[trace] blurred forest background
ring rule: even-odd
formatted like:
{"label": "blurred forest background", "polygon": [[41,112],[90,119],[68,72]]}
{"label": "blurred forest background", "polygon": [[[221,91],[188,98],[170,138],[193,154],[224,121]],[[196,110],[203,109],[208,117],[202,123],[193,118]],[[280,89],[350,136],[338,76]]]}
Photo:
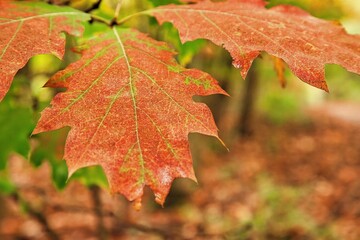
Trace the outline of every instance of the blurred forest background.
{"label": "blurred forest background", "polygon": [[[79,170],[67,182],[67,168],[62,158],[67,129],[30,136],[42,109],[49,105],[52,96],[63,89],[51,89],[42,87],[52,74],[80,57],[70,50],[76,43],[72,36],[67,36],[67,52],[63,60],[47,55],[36,56],[18,73],[10,91],[0,106],[0,239],[238,239],[255,240],[276,239],[333,240],[337,239],[356,240],[360,238],[360,76],[348,72],[339,66],[326,65],[326,76],[330,94],[314,88],[296,78],[285,65],[275,64],[278,60],[264,53],[254,63],[246,81],[242,80],[238,69],[232,68],[230,55],[223,49],[203,40],[181,44],[176,29],[170,24],[158,25],[154,18],[143,16],[129,21],[124,25],[135,27],[155,38],[167,42],[179,53],[177,57],[179,63],[189,68],[199,68],[211,74],[231,96],[194,97],[198,101],[206,102],[213,111],[221,136],[230,151],[226,150],[216,139],[198,134],[190,134],[191,148],[198,184],[186,179],[176,180],[163,208],[155,203],[150,189],[145,191],[142,208],[138,213],[122,195],[109,195],[107,181],[101,168],[96,166]],[[349,33],[360,34],[360,0],[271,0],[269,6],[280,4],[291,4],[301,7],[315,16],[337,22],[341,22]],[[129,0],[124,2],[122,16],[159,5],[179,2],[172,0]],[[115,0],[103,0],[99,7],[91,12],[110,20],[114,13]],[[88,10],[97,0],[54,0],[58,5],[67,3],[82,10]],[[92,29],[96,32],[105,28],[94,21]],[[276,73],[280,66],[286,68],[283,77]]]}

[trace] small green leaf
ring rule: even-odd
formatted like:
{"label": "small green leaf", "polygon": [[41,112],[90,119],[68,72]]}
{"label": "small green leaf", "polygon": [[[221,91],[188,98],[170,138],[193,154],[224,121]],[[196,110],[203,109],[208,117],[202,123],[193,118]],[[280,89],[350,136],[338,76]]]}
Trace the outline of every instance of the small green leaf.
{"label": "small green leaf", "polygon": [[17,102],[15,98],[10,93],[0,104],[0,169],[4,169],[6,165],[10,153],[18,153],[25,157],[27,157],[29,150],[29,137],[33,128],[34,128],[33,116],[32,112],[30,108],[22,105],[21,103]]}

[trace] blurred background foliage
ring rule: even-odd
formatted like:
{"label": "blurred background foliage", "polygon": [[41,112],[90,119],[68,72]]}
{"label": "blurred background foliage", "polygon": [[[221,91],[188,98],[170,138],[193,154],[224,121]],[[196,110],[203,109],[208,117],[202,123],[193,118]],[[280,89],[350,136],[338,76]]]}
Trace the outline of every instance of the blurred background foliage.
{"label": "blurred background foliage", "polygon": [[[252,120],[259,118],[274,126],[282,126],[290,122],[305,123],[309,122],[306,111],[315,106],[322,106],[327,101],[360,103],[360,76],[348,72],[339,66],[326,65],[326,78],[330,90],[329,94],[303,83],[286,68],[285,72],[286,88],[281,87],[274,66],[274,58],[264,53],[255,62],[248,80],[243,82],[238,70],[231,65],[231,57],[224,49],[202,39],[184,43],[180,41],[177,30],[169,22],[159,26],[154,18],[147,16],[138,16],[124,23],[123,27],[134,27],[156,39],[166,42],[176,50],[178,62],[185,67],[201,69],[211,74],[232,97],[217,96],[203,97],[195,97],[196,100],[206,102],[212,110],[220,131],[220,135],[231,150],[237,139],[257,131],[257,126],[252,124]],[[64,59],[60,60],[51,55],[34,56],[17,75],[11,88],[5,99],[0,104],[0,193],[9,194],[16,192],[18,187],[14,184],[9,176],[8,162],[11,154],[17,154],[30,161],[34,168],[40,168],[45,161],[51,166],[52,178],[55,187],[60,190],[65,188],[71,181],[78,181],[91,189],[94,185],[107,189],[108,184],[102,169],[97,166],[81,169],[67,181],[68,170],[62,157],[64,144],[69,128],[30,136],[42,109],[49,105],[53,95],[65,89],[51,89],[42,87],[51,75],[81,57],[71,49],[83,41],[67,36],[67,49]],[[270,177],[258,176],[253,184],[259,196],[257,209],[242,221],[236,223],[226,220],[226,216],[214,216],[209,213],[204,218],[212,224],[223,224],[227,239],[281,239],[288,239],[284,233],[292,234],[299,229],[306,232],[307,239],[336,239],[330,224],[319,226],[312,218],[297,207],[305,195],[307,190],[301,187],[285,186],[274,183]],[[284,4],[295,5],[318,17],[343,23],[347,31],[353,34],[360,34],[360,4],[350,0],[270,0],[268,7]],[[154,7],[171,3],[182,4],[176,0],[124,0],[120,14],[120,18]],[[103,0],[98,8],[91,10],[91,13],[109,20],[113,18],[117,0]],[[168,200],[168,207],[172,207],[171,201],[178,202],[188,194],[193,192],[194,188],[176,181]],[[53,0],[52,2],[60,5],[65,4],[86,11],[98,3],[98,0]],[[196,172],[200,172],[202,167],[198,162],[205,164],[206,160],[198,160],[202,156],[194,142],[209,142],[202,137],[191,136]],[[100,33],[108,27],[94,21],[94,23],[87,23],[85,37]],[[196,215],[196,210],[187,203],[174,204],[180,214],[190,214],[191,219]],[[209,147],[218,152],[224,151],[219,144],[210,141]],[[158,209],[148,202],[148,209]],[[249,81],[253,81],[255,85],[248,86]]]}

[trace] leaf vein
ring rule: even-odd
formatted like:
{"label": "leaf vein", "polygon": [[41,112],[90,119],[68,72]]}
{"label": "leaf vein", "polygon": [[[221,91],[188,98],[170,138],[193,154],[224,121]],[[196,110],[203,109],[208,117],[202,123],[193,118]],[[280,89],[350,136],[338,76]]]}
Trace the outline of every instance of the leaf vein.
{"label": "leaf vein", "polygon": [[77,12],[58,12],[54,13],[50,13],[42,14],[34,16],[22,18],[16,19],[9,19],[10,21],[0,23],[0,26],[18,22],[23,22],[40,18],[47,18],[60,16],[60,17],[68,15],[76,15],[74,16],[81,14],[86,15],[88,14],[85,14]]}
{"label": "leaf vein", "polygon": [[204,128],[210,131],[211,131],[202,121],[197,118],[192,114],[185,108],[179,103],[170,95],[157,83],[155,79],[154,79],[144,71],[138,68],[134,67],[132,67],[141,73],[157,86],[162,93],[166,96],[173,102],[183,111],[188,115],[192,117],[195,121],[199,122]]}
{"label": "leaf vein", "polygon": [[2,58],[5,54],[7,50],[16,37],[22,27],[23,23],[24,22],[20,22],[16,30],[13,35],[9,41],[3,49],[1,54],[0,57],[0,61]]}
{"label": "leaf vein", "polygon": [[133,76],[132,74],[130,62],[125,50],[125,48],[119,35],[116,29],[117,28],[113,28],[113,31],[116,38],[118,42],[125,60],[126,62],[129,74],[129,84],[131,96],[133,104],[134,115],[135,127],[135,132],[138,145],[139,152],[139,156],[141,171],[141,175],[140,180],[143,184],[145,181],[145,163],[144,159],[140,142],[139,129],[138,117],[137,110],[137,106],[136,95],[135,90],[136,92],[135,86],[133,82]]}

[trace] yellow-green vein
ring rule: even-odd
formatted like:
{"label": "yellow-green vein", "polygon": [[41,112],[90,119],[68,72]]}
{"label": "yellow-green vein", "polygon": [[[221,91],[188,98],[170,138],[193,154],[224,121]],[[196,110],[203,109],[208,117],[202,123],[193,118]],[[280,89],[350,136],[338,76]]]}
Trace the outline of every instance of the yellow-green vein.
{"label": "yellow-green vein", "polygon": [[132,99],[134,112],[135,130],[136,137],[138,144],[139,153],[139,157],[141,169],[141,176],[140,181],[145,182],[145,162],[144,160],[140,142],[139,129],[138,116],[137,111],[136,90],[133,77],[130,63],[123,44],[119,35],[115,27],[113,27],[113,31],[116,38],[119,44],[121,50],[126,62],[128,68],[129,76],[129,83],[130,91]]}
{"label": "yellow-green vein", "polygon": [[60,113],[50,119],[44,124],[42,125],[45,125],[57,118],[65,112],[69,110],[71,107],[72,106],[86,95],[99,81],[102,77],[111,67],[114,64],[124,56],[120,56],[116,58],[102,71],[102,72],[92,83],[92,84],[68,105],[62,109]]}
{"label": "yellow-green vein", "polygon": [[214,27],[221,33],[231,41],[238,49],[241,55],[244,55],[244,52],[240,45],[239,45],[224,31],[214,22],[200,11],[199,14],[209,23]]}
{"label": "yellow-green vein", "polygon": [[120,56],[116,58],[101,72],[101,73],[91,84],[87,89],[80,94],[77,98],[72,101],[69,105],[62,109],[61,113],[68,111],[71,106],[72,106],[86,95],[102,78],[109,69],[119,60],[125,56]]}
{"label": "yellow-green vein", "polygon": [[84,16],[89,14],[87,14],[76,12],[59,12],[55,13],[50,13],[44,14],[28,17],[17,19],[11,19],[11,20],[6,22],[0,23],[0,27],[1,25],[5,25],[17,22],[22,22],[30,20],[33,20],[39,18],[44,18],[60,16],[73,15],[78,15],[80,14]]}
{"label": "yellow-green vein", "polygon": [[132,170],[136,170],[132,168],[125,168],[124,166],[125,164],[128,160],[131,153],[135,146],[136,144],[137,146],[137,142],[138,141],[134,142],[128,150],[124,157],[124,159],[120,168],[119,169],[120,174],[122,172],[126,172]]}
{"label": "yellow-green vein", "polygon": [[106,110],[106,111],[97,127],[97,128],[91,137],[88,141],[88,142],[85,149],[84,149],[82,154],[79,158],[79,159],[83,159],[82,158],[87,151],[93,140],[103,124],[105,120],[109,114],[113,106],[116,101],[121,95],[125,88],[125,86],[123,86],[116,94],[112,99],[109,105]]}
{"label": "yellow-green vein", "polygon": [[183,23],[186,27],[186,37],[185,38],[187,39],[189,31],[190,30],[188,25],[184,18],[176,11],[175,12],[175,13],[181,21],[182,23],[183,21]]}
{"label": "yellow-green vein", "polygon": [[165,138],[165,137],[161,130],[157,125],[155,121],[151,118],[149,114],[147,114],[143,109],[142,111],[148,118],[156,129],[159,134],[164,142],[165,142],[166,146],[170,151],[173,155],[176,160],[179,160],[178,156],[175,150],[172,146],[170,142],[169,142],[167,138]]}
{"label": "yellow-green vein", "polygon": [[18,25],[16,30],[13,35],[9,41],[3,49],[1,54],[0,57],[0,61],[4,55],[12,42],[13,42],[21,28],[23,24],[23,22],[20,22],[19,25]]}
{"label": "yellow-green vein", "polygon": [[210,132],[212,131],[201,121],[193,115],[185,108],[181,105],[170,95],[157,83],[155,79],[151,77],[151,76],[141,69],[134,67],[132,67],[141,73],[153,83],[159,88],[159,90],[173,102],[182,110],[188,115],[192,117],[195,121],[199,122],[202,126]]}
{"label": "yellow-green vein", "polygon": [[116,43],[114,43],[109,45],[104,48],[103,48],[98,52],[91,58],[87,61],[82,66],[78,68],[74,71],[65,73],[59,80],[62,81],[70,77],[75,74],[75,73],[80,72],[86,67],[89,65],[99,57],[106,53],[109,48],[113,47]]}

